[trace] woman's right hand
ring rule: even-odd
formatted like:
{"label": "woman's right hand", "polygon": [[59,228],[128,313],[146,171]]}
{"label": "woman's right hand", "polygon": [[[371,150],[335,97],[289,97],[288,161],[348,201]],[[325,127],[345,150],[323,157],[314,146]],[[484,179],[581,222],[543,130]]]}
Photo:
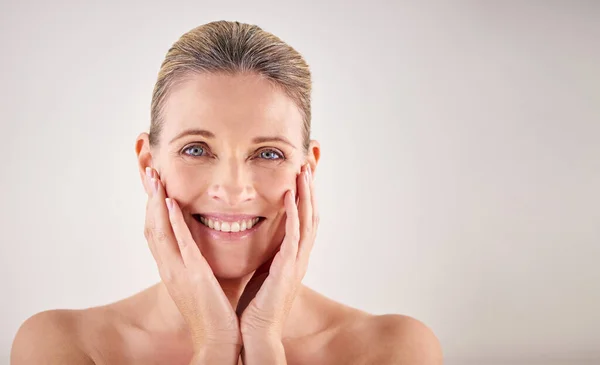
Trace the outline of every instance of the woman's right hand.
{"label": "woman's right hand", "polygon": [[237,363],[238,356],[242,346],[242,339],[237,316],[206,260],[201,253],[192,236],[177,202],[167,197],[165,189],[156,172],[150,168],[146,168],[146,190],[148,194],[148,200],[144,233],[158,268],[160,276],[174,302],[188,325],[193,340],[195,357],[214,357],[207,352],[219,351],[219,358],[230,353],[233,363]]}

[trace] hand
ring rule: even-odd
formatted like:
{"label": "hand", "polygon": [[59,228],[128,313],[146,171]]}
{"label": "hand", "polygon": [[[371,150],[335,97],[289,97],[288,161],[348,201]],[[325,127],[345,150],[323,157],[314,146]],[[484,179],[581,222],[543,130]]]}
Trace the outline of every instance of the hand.
{"label": "hand", "polygon": [[298,194],[298,203],[296,204],[293,192],[289,191],[285,194],[286,224],[286,233],[279,250],[272,259],[257,269],[241,297],[236,311],[240,317],[240,327],[244,343],[255,338],[281,340],[284,324],[307,269],[309,256],[313,246],[319,221],[311,170],[309,165],[305,165],[297,178]]}
{"label": "hand", "polygon": [[196,244],[185,222],[180,208],[175,200],[166,197],[166,193],[157,173],[149,167],[146,172],[145,186],[149,196],[146,215],[145,235],[154,258],[158,266],[160,276],[167,288],[169,293],[189,327],[194,344],[195,354],[204,353],[207,348],[231,349],[238,351],[235,355],[236,361],[242,344],[238,318],[211,269]]}

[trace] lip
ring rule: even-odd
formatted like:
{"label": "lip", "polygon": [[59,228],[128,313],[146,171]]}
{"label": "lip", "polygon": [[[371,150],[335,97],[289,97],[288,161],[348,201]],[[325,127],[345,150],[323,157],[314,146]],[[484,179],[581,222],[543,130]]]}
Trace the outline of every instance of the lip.
{"label": "lip", "polygon": [[213,213],[197,213],[192,216],[200,216],[211,219],[221,221],[228,222],[232,222],[251,219],[258,218],[264,218],[258,215],[240,214],[235,214]]}
{"label": "lip", "polygon": [[[218,214],[193,214],[194,221],[195,221],[201,234],[205,234],[217,241],[227,242],[228,241],[237,241],[245,239],[254,234],[266,219],[262,217],[255,215],[225,214]],[[260,217],[259,221],[251,228],[244,231],[234,232],[227,232],[217,231],[206,226],[198,220],[200,216],[227,222],[249,219]]]}

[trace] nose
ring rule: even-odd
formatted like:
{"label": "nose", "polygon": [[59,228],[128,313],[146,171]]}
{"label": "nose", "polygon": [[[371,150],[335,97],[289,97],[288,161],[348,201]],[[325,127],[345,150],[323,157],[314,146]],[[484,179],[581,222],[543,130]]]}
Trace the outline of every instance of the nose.
{"label": "nose", "polygon": [[256,193],[252,183],[252,179],[251,172],[245,164],[231,158],[229,161],[221,161],[219,162],[213,175],[213,180],[208,191],[212,199],[218,200],[228,206],[233,207],[237,207],[246,202],[254,199]]}

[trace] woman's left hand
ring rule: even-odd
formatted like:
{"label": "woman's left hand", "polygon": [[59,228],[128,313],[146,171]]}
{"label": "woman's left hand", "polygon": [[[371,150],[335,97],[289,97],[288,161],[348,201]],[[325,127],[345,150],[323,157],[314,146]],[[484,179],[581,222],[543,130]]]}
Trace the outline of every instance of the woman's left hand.
{"label": "woman's left hand", "polygon": [[315,199],[312,173],[308,163],[297,177],[298,201],[297,205],[293,191],[288,191],[285,196],[286,223],[285,236],[279,250],[272,259],[257,269],[241,297],[236,311],[240,317],[240,328],[245,348],[247,343],[256,339],[262,340],[281,341],[286,318],[291,309],[296,293],[307,270],[309,256],[313,246],[319,221],[318,213]]}

